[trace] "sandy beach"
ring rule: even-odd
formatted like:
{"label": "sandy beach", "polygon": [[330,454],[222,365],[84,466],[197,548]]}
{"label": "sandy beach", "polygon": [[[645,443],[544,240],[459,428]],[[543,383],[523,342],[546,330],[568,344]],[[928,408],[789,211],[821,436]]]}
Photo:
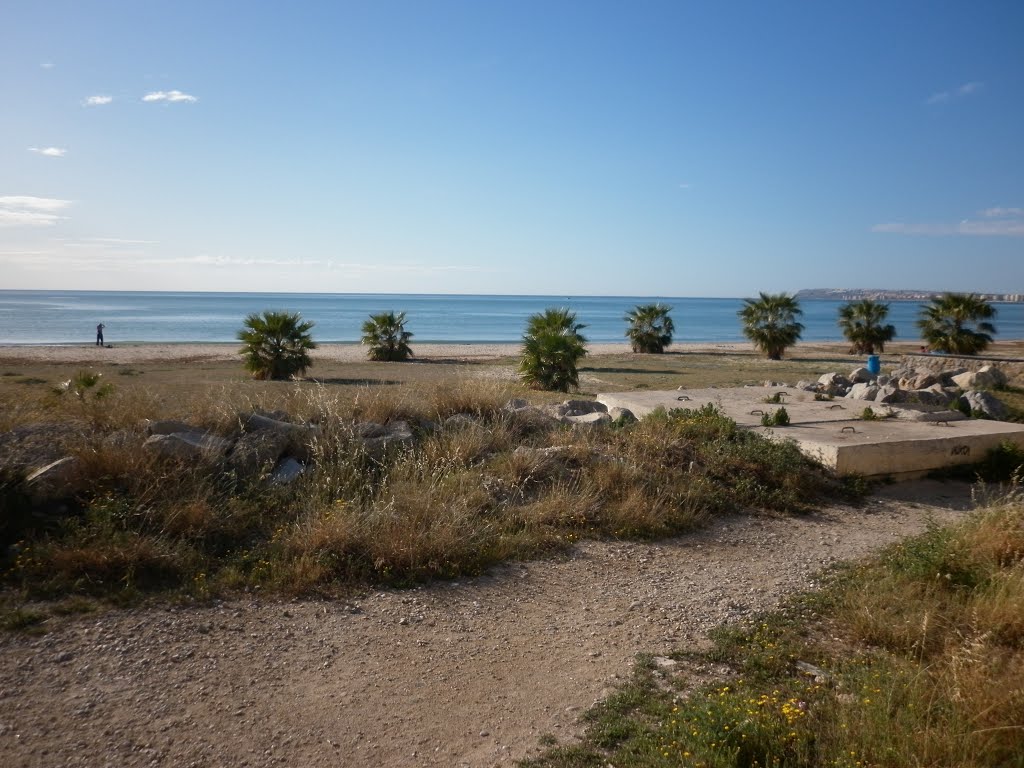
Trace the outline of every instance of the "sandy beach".
{"label": "sandy beach", "polygon": [[[0,363],[10,362],[57,364],[136,364],[156,362],[221,362],[238,360],[239,344],[232,343],[185,343],[169,344],[157,343],[115,344],[108,347],[98,347],[92,344],[66,345],[34,345],[0,344]],[[518,357],[522,349],[519,343],[425,343],[415,345],[413,361],[478,362]],[[684,342],[673,344],[666,355],[706,354],[749,355],[762,356],[750,342]],[[367,361],[366,347],[357,343],[323,343],[312,352],[313,363],[358,363]],[[786,359],[795,360],[809,356],[848,356],[850,346],[845,342],[800,342],[787,351]],[[1024,340],[998,340],[990,346],[984,357],[1003,358],[1024,358]],[[587,348],[591,356],[617,356],[631,354],[630,344],[624,343],[590,343]],[[889,358],[918,353],[920,341],[906,341],[888,345],[884,356]]]}
{"label": "sandy beach", "polygon": [[[238,359],[239,343],[170,344],[155,343],[118,345],[99,347],[91,344],[73,345],[0,345],[0,361],[9,360],[55,363],[113,363],[122,364],[172,360],[191,361],[221,361]],[[414,345],[415,359],[430,360],[475,361],[517,356],[522,348],[518,343],[494,344],[427,343]],[[320,344],[312,354],[314,362],[366,362],[366,347],[357,343]],[[753,352],[753,346],[746,343],[694,343],[672,345],[672,352]],[[630,346],[626,343],[599,343],[587,345],[591,355],[617,355],[630,353]],[[844,345],[830,345],[838,349]]]}

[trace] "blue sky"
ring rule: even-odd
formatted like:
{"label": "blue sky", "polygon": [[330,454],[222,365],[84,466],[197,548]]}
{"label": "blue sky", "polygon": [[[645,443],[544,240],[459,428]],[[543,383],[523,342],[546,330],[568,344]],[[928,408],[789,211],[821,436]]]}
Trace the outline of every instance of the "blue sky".
{"label": "blue sky", "polygon": [[816,287],[875,287],[1024,293],[1024,2],[478,2],[117,2],[6,0],[0,12],[0,288],[728,296]]}

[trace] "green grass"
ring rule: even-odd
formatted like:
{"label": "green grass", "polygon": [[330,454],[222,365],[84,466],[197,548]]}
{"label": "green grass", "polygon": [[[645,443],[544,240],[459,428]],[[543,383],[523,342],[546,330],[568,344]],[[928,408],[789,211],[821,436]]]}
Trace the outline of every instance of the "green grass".
{"label": "green grass", "polygon": [[[1020,495],[975,513],[967,523],[951,529],[937,529],[897,546],[866,564],[837,571],[824,591],[795,599],[787,608],[741,628],[720,630],[707,653],[676,652],[682,673],[665,673],[643,659],[627,684],[584,716],[585,736],[578,745],[551,748],[543,757],[522,764],[531,768],[697,766],[723,768],[849,766],[1021,766],[1024,762],[1024,502]],[[709,682],[692,681],[686,672],[693,662],[714,663],[728,670]]]}

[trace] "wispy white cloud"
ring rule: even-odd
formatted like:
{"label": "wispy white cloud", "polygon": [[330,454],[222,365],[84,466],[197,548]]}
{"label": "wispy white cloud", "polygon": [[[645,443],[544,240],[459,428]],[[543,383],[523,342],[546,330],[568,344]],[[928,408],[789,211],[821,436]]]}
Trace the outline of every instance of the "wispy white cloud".
{"label": "wispy white cloud", "polygon": [[0,201],[0,227],[34,227],[51,226],[64,217],[56,213],[71,204],[71,201],[57,199],[26,196],[1,196]]}
{"label": "wispy white cloud", "polygon": [[134,239],[99,237],[91,237],[83,239],[87,242],[111,244],[112,245],[153,245],[158,244],[158,241]]}
{"label": "wispy white cloud", "polygon": [[196,102],[197,98],[192,95],[184,93],[178,90],[173,90],[169,91],[156,91],[148,93],[142,97],[142,101],[147,102],[168,102],[172,103],[177,102]]}
{"label": "wispy white cloud", "polygon": [[980,90],[983,86],[983,82],[972,81],[963,84],[953,89],[939,92],[933,94],[926,100],[926,104],[933,105],[947,102],[951,100],[965,97]]}
{"label": "wispy white cloud", "polygon": [[52,69],[56,66],[52,61],[47,60],[40,63],[40,67],[47,70]]}
{"label": "wispy white cloud", "polygon": [[83,103],[84,106],[101,106],[109,104],[113,101],[113,97],[108,95],[101,95],[93,95],[86,98]]}
{"label": "wispy white cloud", "polygon": [[936,222],[932,223],[890,222],[876,225],[871,228],[872,232],[908,235],[937,236],[983,236],[1024,237],[1024,209],[1018,208],[997,207],[979,211],[980,219],[966,219],[953,223]]}
{"label": "wispy white cloud", "polygon": [[67,151],[65,148],[51,147],[42,148],[30,147],[28,151],[48,157],[63,157]]}
{"label": "wispy white cloud", "polygon": [[981,215],[987,218],[1024,217],[1024,208],[1016,207],[994,207],[981,211]]}
{"label": "wispy white cloud", "polygon": [[678,188],[683,189],[689,189],[691,188],[691,184],[687,182],[682,182],[678,184]]}

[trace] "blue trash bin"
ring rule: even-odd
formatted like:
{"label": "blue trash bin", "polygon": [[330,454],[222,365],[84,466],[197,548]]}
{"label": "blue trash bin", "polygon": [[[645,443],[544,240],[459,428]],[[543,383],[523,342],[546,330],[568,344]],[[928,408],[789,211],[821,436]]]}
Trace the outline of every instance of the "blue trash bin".
{"label": "blue trash bin", "polygon": [[880,372],[880,359],[878,355],[868,355],[866,366],[870,374],[877,376]]}

